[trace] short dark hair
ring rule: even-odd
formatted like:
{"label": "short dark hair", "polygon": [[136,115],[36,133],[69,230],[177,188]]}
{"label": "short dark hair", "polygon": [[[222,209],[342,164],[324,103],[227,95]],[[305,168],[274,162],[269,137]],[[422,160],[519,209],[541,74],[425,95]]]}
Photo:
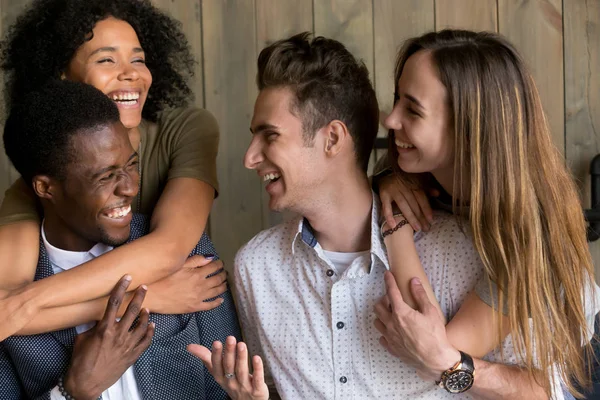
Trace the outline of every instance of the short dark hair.
{"label": "short dark hair", "polygon": [[369,78],[369,72],[364,63],[358,60],[338,41],[318,36],[310,40],[311,33],[305,32],[274,43],[262,50],[258,59],[257,87],[261,90],[270,87],[284,86],[290,88],[294,93],[296,98],[292,107],[299,112],[303,125],[305,143],[311,143],[317,130],[335,119],[345,122],[353,139],[358,163],[365,172],[378,130],[379,110],[376,95]]}
{"label": "short dark hair", "polygon": [[5,100],[8,105],[19,102],[19,98],[27,93],[38,89],[50,80],[60,78],[79,47],[91,38],[92,30],[96,23],[111,16],[117,19],[125,21],[133,27],[145,52],[145,62],[152,75],[153,79],[142,113],[143,118],[155,122],[159,112],[166,107],[179,107],[188,104],[193,96],[188,83],[193,74],[195,62],[180,23],[153,6],[150,0],[34,0],[7,31],[6,37],[1,44],[1,66],[7,77],[5,92]]}
{"label": "short dark hair", "polygon": [[90,85],[64,80],[49,81],[41,90],[26,95],[20,103],[14,104],[5,125],[3,138],[6,153],[15,167],[29,185],[35,175],[47,175],[59,179],[65,179],[66,169],[74,157],[71,147],[71,140],[74,135],[82,133],[94,133],[100,128],[119,122],[119,112],[117,106],[103,93]]}

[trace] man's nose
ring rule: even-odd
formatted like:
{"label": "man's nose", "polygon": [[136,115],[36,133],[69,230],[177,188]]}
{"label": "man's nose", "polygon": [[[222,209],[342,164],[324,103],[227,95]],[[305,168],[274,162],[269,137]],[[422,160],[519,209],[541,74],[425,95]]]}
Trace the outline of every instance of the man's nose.
{"label": "man's nose", "polygon": [[244,159],[244,166],[249,169],[256,169],[260,163],[264,160],[261,141],[258,136],[253,136],[252,140],[246,152]]}

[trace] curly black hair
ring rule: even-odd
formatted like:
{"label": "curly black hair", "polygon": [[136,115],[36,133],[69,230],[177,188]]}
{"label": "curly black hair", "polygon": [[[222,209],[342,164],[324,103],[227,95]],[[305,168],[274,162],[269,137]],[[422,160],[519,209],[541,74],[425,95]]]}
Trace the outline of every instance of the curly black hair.
{"label": "curly black hair", "polygon": [[67,169],[74,158],[70,146],[73,135],[84,133],[93,134],[100,127],[108,126],[119,122],[119,111],[116,105],[99,90],[90,85],[64,80],[52,80],[41,88],[22,97],[22,102],[14,104],[5,125],[3,137],[6,154],[28,184],[37,175],[43,174],[64,180]]}
{"label": "curly black hair", "polygon": [[189,80],[193,75],[194,60],[186,38],[181,29],[181,24],[152,5],[149,0],[34,0],[27,9],[9,29],[0,45],[0,67],[5,71],[6,77],[5,98],[7,106],[20,102],[20,98],[29,92],[36,90],[50,80],[59,78],[78,49],[85,41],[90,39],[93,28],[97,22],[111,16],[129,23],[136,32],[146,56],[146,64],[154,78],[142,114],[143,118],[152,121],[156,121],[158,113],[166,107],[177,107],[186,105],[192,98],[192,92],[188,84]]}

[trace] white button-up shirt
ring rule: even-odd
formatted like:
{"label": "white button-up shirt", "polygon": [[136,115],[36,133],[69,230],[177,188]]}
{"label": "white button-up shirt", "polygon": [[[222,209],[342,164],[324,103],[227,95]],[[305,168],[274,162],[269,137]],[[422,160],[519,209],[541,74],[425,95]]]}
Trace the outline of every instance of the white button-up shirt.
{"label": "white button-up shirt", "polygon": [[[59,249],[48,242],[42,224],[41,234],[43,243],[45,248],[54,273],[55,274],[68,270],[100,256],[105,253],[113,249],[113,247],[99,243],[86,252],[76,252]],[[141,396],[138,389],[137,383],[135,378],[133,366],[131,366],[125,372],[118,381],[102,393],[103,400],[141,400]],[[94,327],[96,323],[91,321],[90,323],[79,325],[75,328],[77,333],[80,334]],[[51,400],[64,400],[64,398],[56,386],[50,393]]]}
{"label": "white button-up shirt", "polygon": [[[383,274],[389,267],[378,226],[379,212],[378,200],[374,197],[371,220],[371,249],[368,257],[358,257],[340,276],[324,253],[306,220],[298,218],[259,233],[237,253],[235,263],[234,276],[240,316],[250,354],[258,354],[265,360],[267,380],[274,383],[280,395],[286,400],[307,399],[365,400],[370,399],[456,399],[458,395],[452,395],[430,382],[418,377],[415,370],[390,354],[379,343],[380,334],[374,327],[374,306],[385,293]],[[419,256],[442,310],[449,320],[455,314],[466,297],[483,275],[483,265],[469,238],[461,231],[454,216],[437,212],[430,232],[415,234],[415,242]],[[517,363],[509,336],[504,343],[504,363]],[[486,356],[489,361],[501,361],[500,352]],[[457,398],[470,398],[466,392]]]}

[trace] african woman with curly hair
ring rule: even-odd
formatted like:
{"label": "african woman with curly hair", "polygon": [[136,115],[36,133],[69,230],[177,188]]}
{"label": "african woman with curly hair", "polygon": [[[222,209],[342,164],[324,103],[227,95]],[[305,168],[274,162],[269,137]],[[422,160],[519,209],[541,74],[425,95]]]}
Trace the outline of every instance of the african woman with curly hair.
{"label": "african woman with curly hair", "polygon": [[[98,218],[124,219],[132,211],[152,215],[150,234],[139,240],[120,247],[77,268],[43,280],[33,282],[37,261],[41,219],[30,187],[21,178],[8,190],[0,211],[0,315],[0,340],[10,335],[45,332],[100,318],[106,301],[104,297],[124,274],[133,276],[132,289],[143,283],[152,284],[145,305],[153,311],[163,313],[178,313],[210,309],[220,305],[221,299],[205,303],[225,290],[225,272],[206,278],[222,268],[220,263],[207,264],[210,260],[186,260],[205,229],[213,200],[217,193],[216,162],[219,134],[216,121],[207,111],[187,106],[192,96],[188,83],[194,63],[187,41],[177,22],[144,0],[35,0],[8,31],[2,44],[1,65],[6,75],[5,93],[7,105],[18,104],[25,95],[54,79],[68,79],[93,85],[112,99],[119,108],[121,122],[128,128],[130,141],[139,154],[140,191],[131,208],[108,206]],[[114,178],[109,171],[99,178],[99,183]]]}

